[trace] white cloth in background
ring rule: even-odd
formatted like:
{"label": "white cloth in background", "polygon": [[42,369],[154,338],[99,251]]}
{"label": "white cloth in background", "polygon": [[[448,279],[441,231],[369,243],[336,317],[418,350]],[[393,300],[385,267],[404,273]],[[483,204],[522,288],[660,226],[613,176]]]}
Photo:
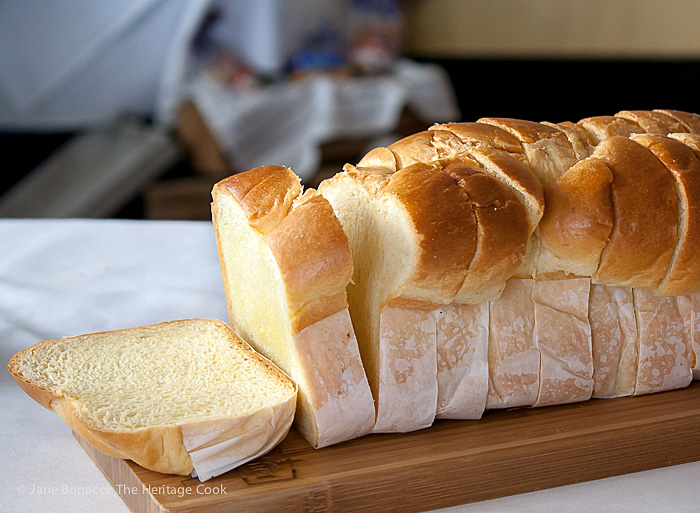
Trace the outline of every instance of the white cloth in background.
{"label": "white cloth in background", "polygon": [[[128,513],[126,506],[72,436],[71,431],[57,415],[39,406],[17,386],[4,366],[13,354],[41,340],[192,317],[210,317],[228,321],[214,230],[209,221],[44,220],[0,219],[0,361],[0,464],[4,470],[0,482],[0,510],[27,513],[50,511],[56,513],[104,512]],[[696,512],[700,499],[700,462],[670,467],[445,509],[449,513],[619,513]]]}
{"label": "white cloth in background", "polygon": [[179,90],[184,80],[192,41],[212,0],[121,0],[117,2],[101,0],[79,1],[12,0],[0,2],[0,129],[19,131],[79,130],[104,125],[123,115],[154,116],[159,123],[169,125],[176,110]]}
{"label": "white cloth in background", "polygon": [[438,65],[401,60],[396,63],[392,73],[383,76],[337,79],[326,76],[319,76],[308,80],[279,83],[252,91],[238,92],[213,82],[202,75],[192,78],[183,89],[182,96],[194,103],[227,158],[235,170],[246,170],[258,166],[271,164],[289,166],[302,178],[308,178],[317,170],[320,160],[320,145],[324,142],[346,138],[380,137],[391,133],[397,126],[403,107],[409,107],[427,123],[459,120],[460,113],[452,85],[446,72]]}

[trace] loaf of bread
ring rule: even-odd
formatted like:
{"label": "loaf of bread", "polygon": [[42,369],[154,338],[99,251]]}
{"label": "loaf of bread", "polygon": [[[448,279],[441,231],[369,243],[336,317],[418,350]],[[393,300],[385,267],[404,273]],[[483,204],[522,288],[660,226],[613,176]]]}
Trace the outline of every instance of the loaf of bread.
{"label": "loaf of bread", "polygon": [[159,472],[185,475],[192,474],[203,481],[232,469],[272,449],[289,431],[294,416],[297,392],[295,384],[274,365],[257,353],[221,321],[206,319],[188,319],[147,326],[45,341],[17,353],[9,361],[7,369],[22,389],[41,405],[55,412],[77,433],[99,450],[109,455],[132,460],[143,467]]}
{"label": "loaf of bread", "polygon": [[[358,163],[319,185],[319,192],[327,197],[349,238],[356,267],[350,291],[350,310],[364,359],[373,361],[368,372],[379,411],[401,394],[413,395],[405,380],[394,380],[391,396],[380,393],[386,382],[375,365],[382,346],[395,347],[403,367],[428,379],[428,358],[405,352],[424,325],[408,320],[413,316],[426,320],[436,313],[437,417],[479,418],[482,408],[543,405],[654,392],[687,385],[698,365],[695,353],[700,264],[692,257],[700,248],[695,232],[700,215],[696,202],[700,200],[700,115],[671,110],[622,111],[614,115],[590,117],[576,122],[536,122],[506,118],[482,118],[476,122],[443,124],[367,153]],[[410,214],[412,228],[372,231],[375,224],[389,223],[382,198],[389,191],[395,200],[394,208]],[[405,323],[402,330],[383,330],[382,312],[400,307]],[[376,295],[371,288],[391,273],[404,273],[402,279]],[[421,260],[396,258],[412,252],[444,268],[416,265]],[[476,372],[474,359],[464,359],[464,347],[481,356],[484,337],[487,341]],[[415,178],[429,168],[436,185],[431,188]],[[420,277],[420,294],[407,283]],[[473,306],[485,303],[489,308],[476,314]],[[395,251],[397,240],[402,239],[402,254]],[[465,227],[475,240],[472,251]],[[385,430],[397,429],[404,416]],[[525,226],[513,221],[525,217]]]}
{"label": "loaf of bread", "polygon": [[232,328],[257,351],[273,361],[294,380],[299,390],[295,427],[313,447],[322,447],[364,435],[372,429],[375,418],[373,401],[348,310],[346,291],[353,269],[348,240],[326,199],[313,190],[302,191],[299,177],[283,166],[264,166],[228,177],[213,187],[212,215],[218,245],[224,289]]}
{"label": "loaf of bread", "polygon": [[36,401],[59,414],[69,426],[104,453],[132,460],[154,471],[212,478],[268,451],[284,437],[292,424],[313,447],[320,448],[372,433],[405,432],[429,427],[436,419],[479,419],[487,409],[543,406],[664,391],[684,387],[700,374],[700,115],[674,110],[638,110],[557,123],[486,117],[475,122],[442,124],[368,153],[358,162],[306,192],[292,170],[282,166],[264,166],[223,179],[212,189],[212,213],[231,328],[216,320],[192,319],[42,342],[15,355],[7,366],[17,383]]}

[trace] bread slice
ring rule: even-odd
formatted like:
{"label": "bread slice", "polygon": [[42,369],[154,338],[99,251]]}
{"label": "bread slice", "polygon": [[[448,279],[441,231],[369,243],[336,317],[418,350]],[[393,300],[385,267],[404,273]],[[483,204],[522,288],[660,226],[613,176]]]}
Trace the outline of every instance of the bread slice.
{"label": "bread slice", "polygon": [[474,305],[454,303],[438,309],[437,330],[437,371],[438,393],[436,419],[480,419],[486,407],[489,378],[488,353],[489,331],[489,302],[484,302]]}
{"label": "bread slice", "polygon": [[636,135],[631,138],[649,150],[666,166],[674,180],[676,190],[678,209],[678,242],[665,275],[657,289],[659,295],[665,296],[689,294],[700,290],[700,260],[698,256],[700,249],[700,160],[688,146],[674,139],[658,135]]}
{"label": "bread slice", "polygon": [[589,321],[591,329],[594,387],[591,397],[600,398],[610,398],[633,395],[636,383],[638,359],[638,335],[633,293],[632,288],[593,284],[590,291],[589,314]]}
{"label": "bread slice", "polygon": [[660,297],[648,288],[633,289],[639,340],[638,344],[639,350],[638,370],[634,395],[640,395],[687,387],[692,380],[692,357],[690,317],[685,313],[680,296]]}
{"label": "bread slice", "polygon": [[486,405],[486,409],[498,409],[515,407],[532,406],[537,401],[540,379],[540,355],[534,333],[535,311],[532,296],[535,283],[533,279],[511,279],[507,283],[502,295],[496,300],[489,302],[489,331],[488,354],[489,386]]}
{"label": "bread slice", "polygon": [[616,136],[605,139],[597,147],[593,156],[602,159],[613,174],[612,191],[614,211],[614,225],[608,242],[602,252],[599,267],[592,276],[593,282],[618,286],[642,287],[656,289],[666,275],[678,242],[678,207],[674,179],[666,167],[648,149],[626,137]]}
{"label": "bread slice", "polygon": [[298,384],[299,394],[295,427],[313,447],[322,447],[357,437],[370,431],[374,422],[374,406],[348,310],[346,291],[352,272],[352,262],[347,238],[327,201],[314,190],[302,191],[299,178],[289,169],[279,166],[265,166],[231,176],[215,185],[212,192],[212,212],[231,326],[258,351],[281,367]]}
{"label": "bread slice", "polygon": [[192,473],[203,481],[227,471],[272,449],[288,432],[294,415],[297,391],[293,382],[275,366],[253,350],[222,322],[209,319],[187,319],[146,326],[45,341],[19,352],[9,360],[8,369],[15,380],[38,403],[58,414],[76,432],[101,451],[113,457],[130,459],[144,467],[159,472],[186,475]]}
{"label": "bread slice", "polygon": [[536,280],[533,286],[532,297],[534,305],[534,338],[540,354],[539,390],[534,406],[543,406],[588,400],[591,396],[594,384],[591,333],[588,314],[590,278],[573,278],[554,280]]}

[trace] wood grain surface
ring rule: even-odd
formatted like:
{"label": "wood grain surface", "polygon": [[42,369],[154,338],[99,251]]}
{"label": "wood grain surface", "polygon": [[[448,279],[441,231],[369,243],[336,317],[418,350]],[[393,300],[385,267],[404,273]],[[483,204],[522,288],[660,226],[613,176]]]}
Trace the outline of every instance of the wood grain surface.
{"label": "wood grain surface", "polygon": [[161,474],[146,470],[131,462],[104,455],[76,436],[81,444],[131,510],[135,512],[175,511],[180,512],[290,512],[361,511],[365,513],[398,511],[405,513],[445,507],[700,460],[700,381],[685,389],[643,396],[612,399],[596,399],[576,404],[505,411],[488,411],[480,421],[437,421],[431,428],[411,433],[372,435],[315,451],[294,431],[271,453],[223,475],[203,483],[188,477]]}

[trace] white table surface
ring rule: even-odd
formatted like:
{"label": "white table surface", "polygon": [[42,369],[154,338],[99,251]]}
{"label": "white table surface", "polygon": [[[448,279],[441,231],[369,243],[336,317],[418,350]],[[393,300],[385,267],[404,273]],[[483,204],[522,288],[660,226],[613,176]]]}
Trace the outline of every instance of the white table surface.
{"label": "white table surface", "polygon": [[[63,220],[0,220],[0,361],[0,463],[4,470],[0,479],[0,512],[128,512],[126,506],[72,436],[70,429],[54,414],[38,405],[19,389],[7,372],[6,363],[14,353],[41,340],[191,317],[208,317],[228,321],[213,228],[209,222],[193,221]],[[700,462],[687,464],[477,503],[443,510],[449,512],[584,512],[700,512]]]}

